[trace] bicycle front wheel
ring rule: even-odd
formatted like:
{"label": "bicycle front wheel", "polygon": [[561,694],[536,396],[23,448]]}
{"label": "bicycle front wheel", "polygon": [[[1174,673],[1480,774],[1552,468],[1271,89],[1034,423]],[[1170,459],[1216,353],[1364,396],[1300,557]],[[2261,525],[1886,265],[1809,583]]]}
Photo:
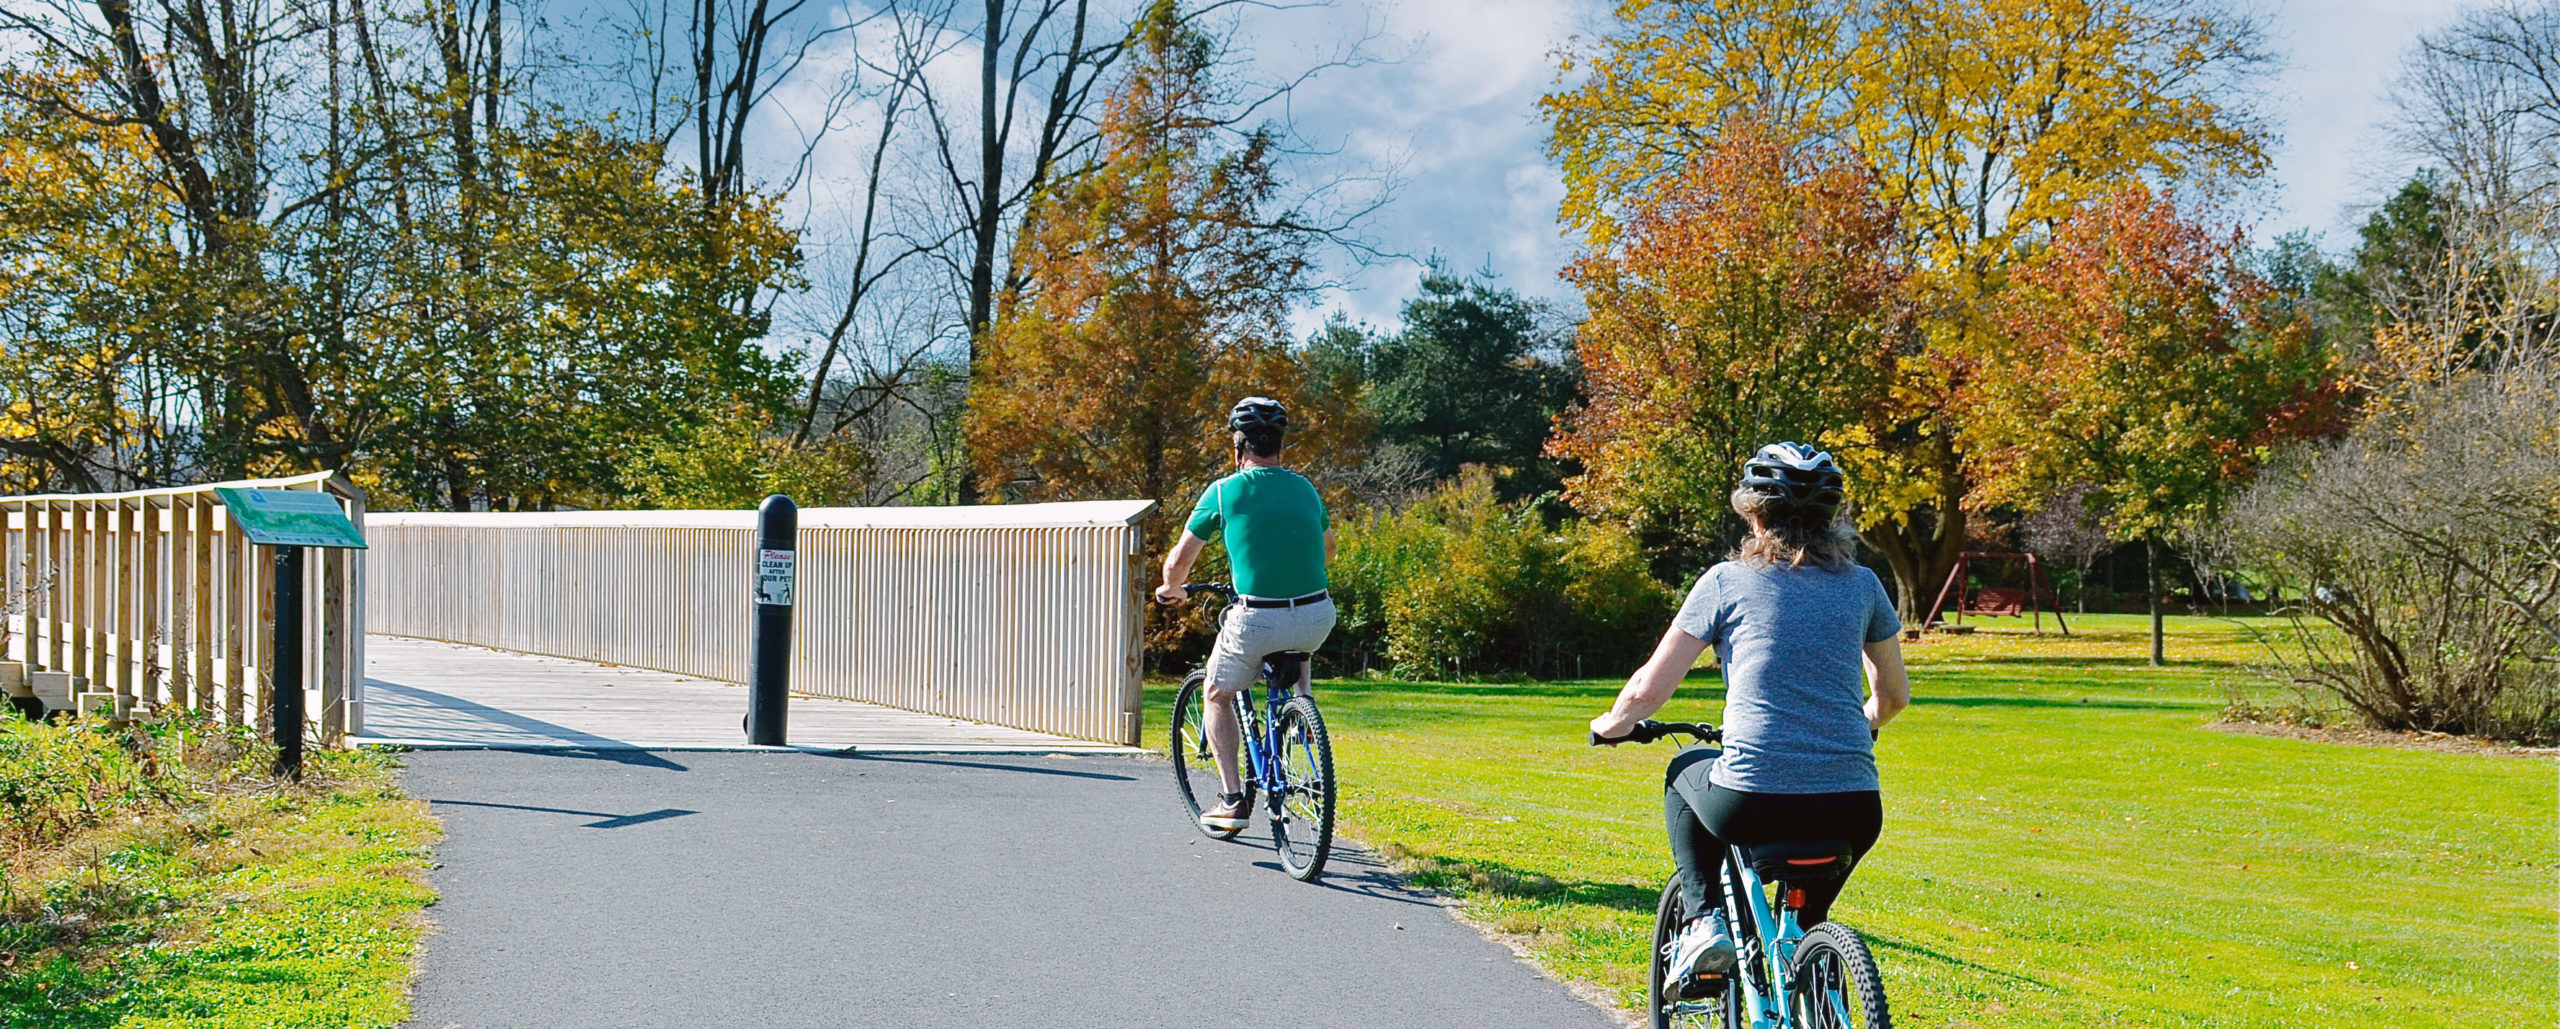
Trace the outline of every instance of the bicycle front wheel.
{"label": "bicycle front wheel", "polygon": [[1336,793],[1329,739],[1320,713],[1310,696],[1290,699],[1282,708],[1276,728],[1279,746],[1276,763],[1282,780],[1272,785],[1271,828],[1282,867],[1297,880],[1312,881],[1320,874],[1329,855],[1334,827]]}
{"label": "bicycle front wheel", "polygon": [[[1220,795],[1220,777],[1206,734],[1204,715],[1206,701],[1205,672],[1195,671],[1185,679],[1175,699],[1168,725],[1168,755],[1172,763],[1175,782],[1192,824],[1213,839],[1231,839],[1242,830],[1212,830],[1200,824],[1200,813]],[[1249,781],[1240,815],[1250,816],[1254,792]]]}
{"label": "bicycle front wheel", "polygon": [[1798,949],[1788,997],[1790,1025],[1802,1029],[1890,1029],[1891,1021],[1880,973],[1867,945],[1855,931],[1837,922],[1824,922],[1807,933]]}
{"label": "bicycle front wheel", "polygon": [[1675,874],[1665,885],[1658,905],[1652,952],[1649,997],[1650,1026],[1654,1029],[1741,1029],[1739,988],[1734,975],[1715,995],[1696,999],[1684,998],[1669,962],[1670,943],[1691,917],[1680,896],[1680,878]]}

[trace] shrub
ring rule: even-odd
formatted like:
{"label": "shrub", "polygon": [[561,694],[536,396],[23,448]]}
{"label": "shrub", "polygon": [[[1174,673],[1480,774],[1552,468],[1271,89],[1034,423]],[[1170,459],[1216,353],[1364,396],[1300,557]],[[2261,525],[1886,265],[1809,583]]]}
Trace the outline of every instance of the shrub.
{"label": "shrub", "polygon": [[2548,360],[2430,386],[2385,407],[2341,441],[2308,448],[2279,465],[2236,502],[2222,525],[2236,564],[2262,570],[2290,604],[2296,627],[2278,650],[2280,676],[2310,697],[2333,697],[2375,728],[2437,731],[2533,741],[2560,739],[2560,367]]}
{"label": "shrub", "polygon": [[1332,579],[1341,619],[1328,649],[1340,666],[1367,667],[1383,659],[1402,674],[1455,675],[1513,672],[1552,676],[1618,669],[1646,652],[1668,618],[1674,596],[1648,574],[1644,556],[1633,537],[1603,522],[1575,521],[1551,531],[1532,504],[1504,505],[1497,500],[1491,474],[1475,468],[1403,510],[1373,510],[1345,525]]}
{"label": "shrub", "polygon": [[117,724],[95,719],[59,720],[37,723],[0,717],[0,808],[8,816],[0,829],[0,847],[44,847],[145,803],[169,801],[192,783],[229,781],[256,768],[260,751],[244,731],[221,730],[191,715],[151,724]]}

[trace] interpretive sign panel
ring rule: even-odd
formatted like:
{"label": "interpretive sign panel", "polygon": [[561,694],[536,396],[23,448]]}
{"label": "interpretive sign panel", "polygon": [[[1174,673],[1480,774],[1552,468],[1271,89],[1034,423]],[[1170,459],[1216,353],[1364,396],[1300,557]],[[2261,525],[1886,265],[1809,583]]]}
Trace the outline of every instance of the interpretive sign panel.
{"label": "interpretive sign panel", "polygon": [[332,495],[323,492],[221,487],[216,489],[234,525],[238,526],[253,543],[272,546],[305,546],[331,548],[364,548],[368,546]]}

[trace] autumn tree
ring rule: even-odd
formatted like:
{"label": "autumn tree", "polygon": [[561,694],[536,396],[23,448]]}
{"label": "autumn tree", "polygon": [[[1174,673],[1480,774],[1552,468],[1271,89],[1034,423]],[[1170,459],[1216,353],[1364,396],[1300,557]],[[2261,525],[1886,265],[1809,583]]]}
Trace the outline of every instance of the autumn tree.
{"label": "autumn tree", "polygon": [[2027,507],[2074,483],[2086,486],[2082,501],[2118,539],[2142,541],[2148,554],[2153,663],[2163,661],[2159,560],[2165,534],[2198,523],[2279,444],[2327,421],[2331,364],[2300,318],[2271,313],[2265,284],[2247,269],[2245,240],[2238,231],[2216,232],[2172,200],[2135,187],[2076,212],[2061,223],[2051,240],[2016,267],[1992,319],[1998,331],[1977,353],[1982,366],[1967,376],[1963,441],[1978,463],[1975,474],[1983,501]]}
{"label": "autumn tree", "polygon": [[[138,128],[40,117],[23,107],[0,105],[0,241],[0,368],[0,493],[125,489],[167,474],[178,459],[170,437],[151,409],[182,392],[184,380],[169,366],[169,343],[189,321],[189,297],[178,255],[165,242],[175,226],[157,199],[146,142]],[[62,83],[29,81],[45,73],[26,69],[7,71],[17,90],[52,88]]]}
{"label": "autumn tree", "polygon": [[1271,210],[1280,187],[1273,136],[1247,131],[1233,144],[1213,41],[1185,24],[1172,2],[1152,6],[1136,34],[1136,51],[1106,105],[1100,156],[1038,204],[1015,259],[1027,271],[1017,295],[1009,298],[974,371],[968,446],[982,481],[1008,500],[1144,498],[1182,505],[1228,466],[1222,414],[1239,395],[1268,394],[1292,405],[1292,461],[1324,482],[1323,468],[1361,435],[1353,412],[1322,410],[1310,372],[1291,355],[1285,317],[1290,299],[1307,288],[1309,237],[1286,212]]}
{"label": "autumn tree", "polygon": [[1673,562],[1684,572],[1710,558],[1726,533],[1727,496],[1743,459],[1758,446],[1784,438],[1827,443],[1834,430],[1883,400],[1903,330],[1897,298],[1905,271],[1894,255],[1896,221],[1871,176],[1840,148],[1790,142],[1764,127],[1741,123],[1711,135],[1681,169],[1632,202],[1611,242],[1570,265],[1565,275],[1582,289],[1589,314],[1578,339],[1588,402],[1563,417],[1550,449],[1585,469],[1567,482],[1567,497],[1584,512],[1629,522],[1670,543]]}
{"label": "autumn tree", "polygon": [[1917,608],[1920,590],[1943,579],[1961,547],[1972,486],[1955,406],[1964,351],[1984,339],[1989,307],[2015,254],[2077,206],[2135,182],[2215,182],[2252,176],[2266,168],[2266,136],[2243,99],[2247,82],[2266,63],[2253,25],[2212,0],[1936,0],[1834,3],[1811,0],[1622,1],[1614,28],[1565,53],[1566,85],[1540,101],[1565,178],[1567,223],[1605,246],[1653,191],[1736,115],[1749,115],[1787,134],[1844,142],[1873,169],[1882,197],[1902,214],[1895,250],[1912,266],[1911,293],[1919,302],[1918,345],[1899,356],[1886,401],[1829,437],[1862,489],[1857,514],[1865,539],[1894,569],[1906,614]]}

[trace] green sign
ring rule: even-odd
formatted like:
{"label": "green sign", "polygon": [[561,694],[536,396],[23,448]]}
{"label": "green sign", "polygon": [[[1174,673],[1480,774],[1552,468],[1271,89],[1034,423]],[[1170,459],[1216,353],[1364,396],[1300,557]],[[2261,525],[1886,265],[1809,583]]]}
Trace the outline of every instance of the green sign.
{"label": "green sign", "polygon": [[366,543],[333,497],[326,492],[218,487],[218,491],[233,523],[255,544],[275,546],[303,546],[337,548],[367,548]]}

